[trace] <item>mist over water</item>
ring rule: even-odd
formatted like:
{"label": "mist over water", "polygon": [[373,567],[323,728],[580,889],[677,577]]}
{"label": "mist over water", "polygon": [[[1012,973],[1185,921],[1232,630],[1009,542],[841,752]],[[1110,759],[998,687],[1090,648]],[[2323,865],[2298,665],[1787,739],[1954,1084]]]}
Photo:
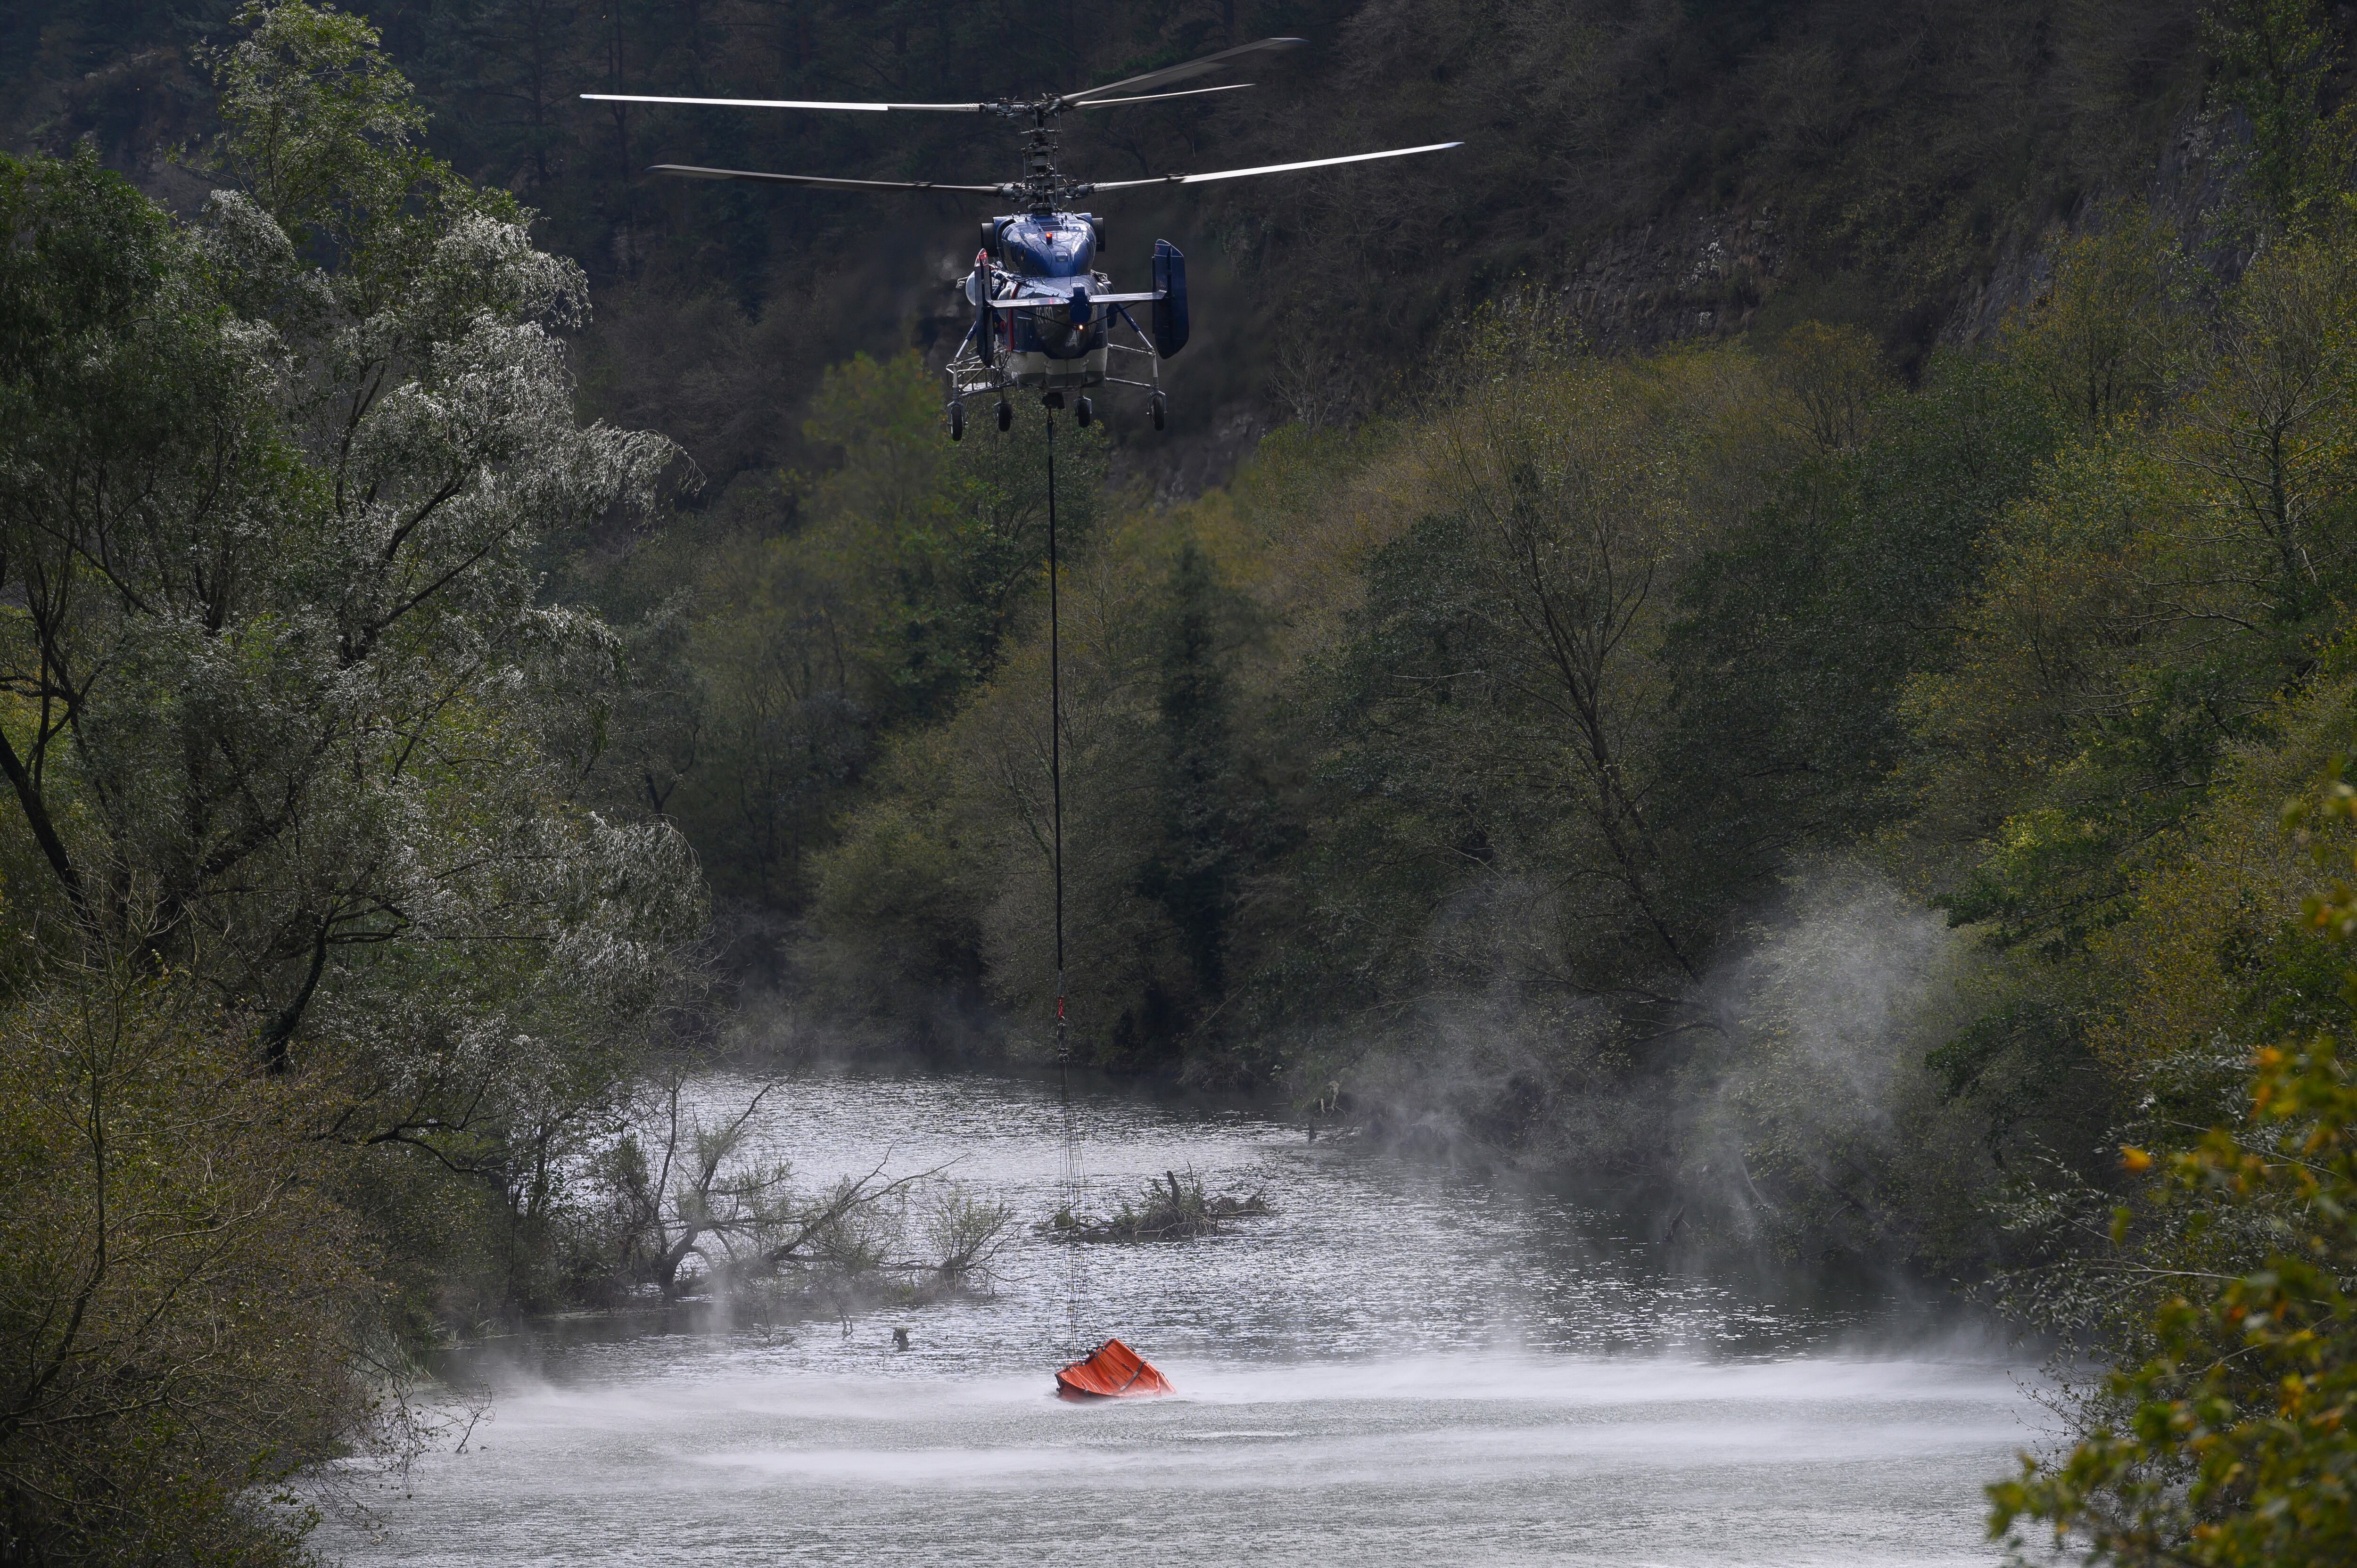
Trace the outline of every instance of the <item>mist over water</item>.
{"label": "mist over water", "polygon": [[[1827,1280],[1666,1258],[1573,1197],[1383,1158],[1237,1107],[1170,1103],[1096,1088],[1082,1096],[1092,1203],[1100,1208],[1168,1170],[1194,1171],[1212,1192],[1264,1191],[1276,1212],[1206,1241],[1089,1247],[1082,1335],[1121,1334],[1172,1378],[1179,1398],[1072,1407],[1050,1397],[1050,1372],[1069,1354],[1063,1248],[1024,1232],[989,1299],[821,1323],[732,1322],[725,1306],[560,1325],[457,1358],[450,1375],[496,1391],[493,1413],[462,1451],[429,1454],[402,1480],[367,1491],[380,1530],[333,1519],[318,1543],[357,1563],[1224,1563],[1740,1564],[1988,1563],[1979,1487],[2044,1434],[1996,1341],[1950,1305],[1887,1282]],[[763,1119],[762,1136],[812,1184],[891,1157],[905,1171],[958,1159],[953,1175],[1015,1204],[1027,1225],[1056,1207],[1060,1120],[1052,1082],[844,1075],[795,1085]],[[716,1104],[744,1086],[714,1080]]]}

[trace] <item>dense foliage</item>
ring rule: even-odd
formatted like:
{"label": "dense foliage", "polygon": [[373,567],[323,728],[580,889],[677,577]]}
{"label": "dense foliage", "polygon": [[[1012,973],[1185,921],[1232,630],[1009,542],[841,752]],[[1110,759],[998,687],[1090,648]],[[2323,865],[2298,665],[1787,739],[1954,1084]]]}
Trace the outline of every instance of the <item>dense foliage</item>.
{"label": "dense foliage", "polygon": [[592,615],[543,603],[535,555],[552,537],[649,500],[673,451],[660,437],[577,423],[558,328],[585,308],[579,270],[532,246],[525,212],[415,150],[409,93],[357,19],[292,5],[247,12],[241,41],[219,57],[224,188],[191,222],[176,221],[93,161],[0,160],[0,751],[11,804],[0,833],[9,932],[0,1015],[7,1067],[0,1106],[0,1539],[10,1557],[48,1563],[259,1560],[295,1551],[301,1518],[259,1510],[249,1489],[345,1445],[398,1450],[416,1428],[397,1395],[405,1363],[431,1323],[544,1294],[552,1169],[607,1130],[643,1045],[682,998],[705,905],[692,854],[674,828],[598,798],[600,735],[616,684],[616,640]]}
{"label": "dense foliage", "polygon": [[[2050,1469],[2026,1460],[2022,1478],[1993,1487],[1992,1532],[2005,1533],[2024,1519],[2051,1521],[2058,1544],[2076,1530],[2103,1559],[2129,1564],[2316,1565],[2346,1562],[2357,1544],[2357,1308],[2345,1285],[2357,1263],[2356,1092],[2332,1038],[2319,1036],[2303,1050],[2262,1049],[2248,1113],[2238,1127],[2218,1129],[2170,1163],[2170,1187],[2198,1207],[2189,1218],[2198,1236],[2224,1222],[2255,1230],[2267,1242],[2265,1255],[2248,1273],[2176,1273],[2187,1294],[2165,1299],[2153,1318],[2153,1359],[2112,1379],[2106,1391],[2125,1418],[2105,1423]],[[2124,1152],[2132,1169],[2149,1168],[2152,1156],[2131,1146]]]}
{"label": "dense foliage", "polygon": [[[2357,1544],[2357,1307],[2349,1288],[2357,1269],[2357,1089],[2333,1034],[2319,1033],[2255,1050],[2246,1102],[2158,1169],[2153,1153],[2130,1144],[2119,1146],[2125,1170],[2158,1176],[2144,1196],[2169,1244],[2128,1246],[2137,1216],[2125,1205],[2112,1215],[2113,1267],[2140,1275],[2161,1298],[2123,1337],[2132,1365],[2111,1375],[2089,1407],[2088,1434],[2071,1452],[2048,1465],[2025,1457],[2019,1478],[1992,1486],[1991,1534],[2004,1537],[2028,1520],[2049,1523],[2058,1551],[2075,1540],[2098,1559],[2129,1564],[2319,1564],[2346,1561]],[[2336,961],[2357,932],[2357,895],[2341,880],[2302,902],[2300,926]],[[2320,797],[2306,793],[2286,811],[2287,822],[2309,832],[2357,818],[2357,797],[2336,757]],[[2346,838],[2316,838],[2319,860],[2345,856]],[[2357,1002],[2357,970],[2342,973],[2342,1000]]]}

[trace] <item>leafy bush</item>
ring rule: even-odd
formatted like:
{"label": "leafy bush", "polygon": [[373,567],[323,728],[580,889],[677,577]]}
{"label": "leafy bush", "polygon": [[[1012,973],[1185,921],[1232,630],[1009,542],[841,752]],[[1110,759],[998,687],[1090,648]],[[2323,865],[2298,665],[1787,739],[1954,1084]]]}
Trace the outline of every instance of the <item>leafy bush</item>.
{"label": "leafy bush", "polygon": [[[2108,1380],[2106,1403],[2117,1412],[2053,1464],[2025,1459],[2020,1477],[1991,1486],[1993,1535],[2029,1520],[2050,1523],[2057,1544],[2077,1536],[2093,1560],[2131,1565],[2192,1564],[2201,1568],[2297,1568],[2350,1562],[2357,1552],[2357,1076],[2333,1036],[2319,1034],[2302,1045],[2259,1049],[2244,1114],[2160,1165],[2160,1197],[2185,1209],[2183,1228],[2156,1271],[2171,1289],[2149,1318],[2150,1356]],[[2344,882],[2307,904],[2306,923],[2344,949],[2357,931],[2357,895]],[[2336,771],[2318,809],[2295,808],[2295,819],[2357,820],[2357,794]],[[2263,1250],[2255,1266],[2201,1267],[2221,1239],[2225,1257]],[[2156,1170],[2155,1155],[2124,1144],[2122,1162],[2132,1174]],[[2115,1240],[2127,1234],[2131,1213],[2123,1208],[2113,1222]],[[2345,990],[2357,1001],[2357,971],[2348,972]]]}

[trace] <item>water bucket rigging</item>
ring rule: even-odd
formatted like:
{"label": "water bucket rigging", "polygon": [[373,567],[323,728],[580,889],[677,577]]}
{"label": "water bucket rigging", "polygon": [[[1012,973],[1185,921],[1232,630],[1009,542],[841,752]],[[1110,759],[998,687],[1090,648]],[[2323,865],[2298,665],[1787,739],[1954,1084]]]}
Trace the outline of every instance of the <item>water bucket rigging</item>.
{"label": "water bucket rigging", "polygon": [[[1051,832],[1055,983],[1054,1036],[1062,1124],[1062,1143],[1060,1179],[1064,1214],[1077,1225],[1084,1184],[1077,1113],[1071,1098],[1066,1002],[1060,768],[1060,574],[1055,479],[1054,409],[1049,407],[1047,421],[1047,552],[1050,617],[1050,723]],[[1067,1251],[1067,1341],[1073,1354],[1082,1354],[1081,1305],[1085,1287],[1083,1253],[1077,1244]]]}
{"label": "water bucket rigging", "polygon": [[[1054,1036],[1062,1127],[1060,1181],[1064,1215],[1078,1231],[1084,1182],[1078,1112],[1072,1099],[1067,1013],[1062,841],[1060,567],[1055,480],[1055,411],[1062,403],[1060,393],[1043,398],[1047,410],[1047,555],[1050,618],[1050,833],[1055,976]],[[1059,1370],[1055,1379],[1060,1398],[1080,1401],[1174,1392],[1161,1374],[1117,1338],[1109,1338],[1092,1351],[1084,1352],[1081,1313],[1086,1286],[1083,1242],[1067,1240],[1067,1337],[1071,1353],[1080,1357]]]}

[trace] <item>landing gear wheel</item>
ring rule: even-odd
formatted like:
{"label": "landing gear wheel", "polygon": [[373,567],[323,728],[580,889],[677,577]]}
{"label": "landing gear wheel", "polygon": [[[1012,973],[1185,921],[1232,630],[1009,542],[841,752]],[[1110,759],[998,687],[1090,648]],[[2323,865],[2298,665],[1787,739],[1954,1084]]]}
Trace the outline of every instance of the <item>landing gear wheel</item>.
{"label": "landing gear wheel", "polygon": [[953,443],[962,440],[965,426],[965,412],[962,402],[952,402],[947,406],[950,438]]}
{"label": "landing gear wheel", "polygon": [[1149,404],[1153,427],[1158,432],[1166,428],[1168,405],[1166,396],[1157,391],[1150,394]]}
{"label": "landing gear wheel", "polygon": [[1077,399],[1076,411],[1077,424],[1084,429],[1092,424],[1093,412],[1092,401],[1084,395]]}
{"label": "landing gear wheel", "polygon": [[997,427],[1002,433],[1010,429],[1013,420],[1013,412],[1011,403],[1002,400],[997,405],[996,413]]}

